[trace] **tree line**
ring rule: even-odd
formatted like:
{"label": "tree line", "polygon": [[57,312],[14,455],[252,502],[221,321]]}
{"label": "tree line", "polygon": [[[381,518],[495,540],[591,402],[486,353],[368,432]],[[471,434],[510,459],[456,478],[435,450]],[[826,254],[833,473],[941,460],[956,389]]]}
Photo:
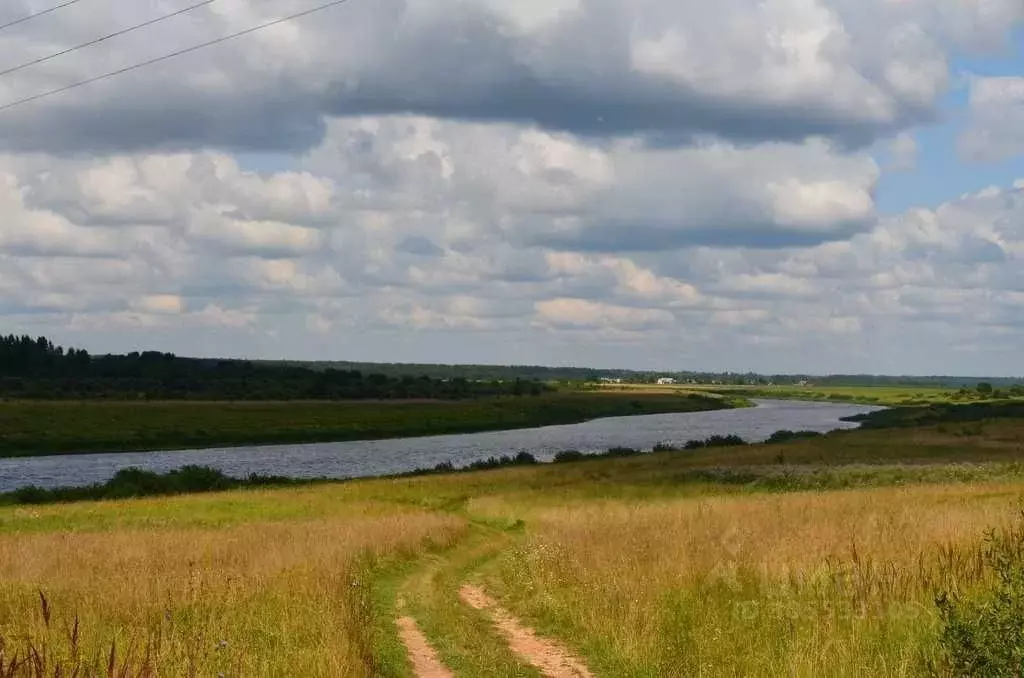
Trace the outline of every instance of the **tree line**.
{"label": "tree line", "polygon": [[463,378],[433,378],[426,375],[406,374],[401,376],[342,369],[317,369],[291,364],[255,363],[251,361],[184,358],[168,353],[150,351],[116,355],[91,355],[86,350],[58,346],[46,337],[0,336],[0,398],[63,399],[95,398],[118,399],[269,400],[461,399],[501,395],[538,395],[550,388],[543,383],[523,379],[482,381]]}

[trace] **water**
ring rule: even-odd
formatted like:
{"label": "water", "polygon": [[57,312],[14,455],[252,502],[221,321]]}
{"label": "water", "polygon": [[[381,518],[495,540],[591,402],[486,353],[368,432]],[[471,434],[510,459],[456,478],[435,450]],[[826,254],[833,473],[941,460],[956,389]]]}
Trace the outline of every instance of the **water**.
{"label": "water", "polygon": [[550,460],[559,451],[599,452],[615,446],[648,449],[659,443],[682,443],[715,435],[736,434],[751,442],[762,441],[780,429],[824,431],[857,427],[840,418],[880,409],[875,407],[814,402],[759,400],[755,408],[603,419],[580,424],[520,430],[393,440],[136,453],[73,455],[0,460],[0,493],[30,485],[45,487],[86,485],[106,481],[122,468],[135,467],[164,472],[192,464],[215,467],[237,478],[254,473],[302,478],[339,478],[384,475],[432,467],[449,460],[459,467],[482,459],[528,451],[541,460]]}

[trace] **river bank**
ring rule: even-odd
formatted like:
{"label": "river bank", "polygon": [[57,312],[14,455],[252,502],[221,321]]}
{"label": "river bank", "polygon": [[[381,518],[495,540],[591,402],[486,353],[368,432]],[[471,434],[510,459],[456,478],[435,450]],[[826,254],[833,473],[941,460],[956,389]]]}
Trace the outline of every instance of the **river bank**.
{"label": "river bank", "polygon": [[749,405],[744,398],[727,398],[710,394],[615,394],[584,392],[561,392],[536,396],[482,398],[452,401],[294,401],[270,402],[126,401],[83,400],[79,401],[9,401],[0,403],[0,457],[25,457],[63,454],[112,453],[240,446],[378,440],[571,424],[607,417],[710,411]]}
{"label": "river bank", "polygon": [[651,449],[661,445],[683,446],[687,441],[719,435],[737,435],[750,442],[763,441],[779,430],[828,432],[832,430],[855,428],[859,425],[840,419],[873,410],[862,406],[780,401],[757,401],[757,407],[596,419],[578,424],[413,438],[270,446],[257,446],[133,453],[121,453],[0,459],[0,493],[31,485],[48,488],[106,482],[120,470],[131,466],[162,474],[190,465],[209,466],[239,479],[253,474],[294,478],[350,478],[394,475],[445,464],[465,466],[494,457],[512,457],[526,451],[541,461],[551,461],[559,451],[575,450],[584,453],[598,453],[613,448]]}

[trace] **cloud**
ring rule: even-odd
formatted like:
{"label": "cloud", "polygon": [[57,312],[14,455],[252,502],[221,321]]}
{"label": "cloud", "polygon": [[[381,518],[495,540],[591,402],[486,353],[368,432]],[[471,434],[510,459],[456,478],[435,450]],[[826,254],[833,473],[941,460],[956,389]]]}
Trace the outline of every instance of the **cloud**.
{"label": "cloud", "polygon": [[[319,144],[328,118],[409,113],[454,120],[505,121],[596,137],[641,135],[651,143],[675,145],[708,135],[745,143],[769,140],[795,143],[815,135],[856,147],[933,119],[948,79],[946,52],[951,42],[998,42],[1022,16],[1010,0],[930,3],[877,0],[773,0],[752,6],[747,0],[727,0],[710,6],[698,0],[593,0],[542,4],[465,0],[446,6],[419,0],[357,2],[170,62],[0,113],[0,139],[7,150],[61,153],[217,149],[296,152]],[[268,6],[243,0],[219,4],[3,79],[1,97],[9,102],[239,30],[310,5],[292,0]],[[67,8],[0,42],[4,63],[16,64],[155,15],[153,7],[141,2],[128,10],[113,0],[98,0],[88,8]]]}
{"label": "cloud", "polygon": [[968,126],[960,139],[960,148],[963,156],[975,161],[997,161],[1024,153],[1024,77],[1007,77],[973,78],[970,85]]}
{"label": "cloud", "polygon": [[[6,325],[103,351],[150,348],[208,355],[589,364],[808,371],[1024,371],[1013,336],[1024,323],[1024,180],[895,214],[880,214],[874,198],[886,171],[913,167],[916,129],[933,119],[946,90],[949,50],[997,47],[1022,13],[1021,4],[1007,0],[784,0],[707,2],[652,0],[461,1],[445,8],[420,0],[364,2],[98,86],[0,113],[0,313]],[[89,52],[0,79],[0,97],[13,98],[237,29],[301,5],[293,0],[268,5],[236,0]],[[152,15],[152,7],[94,0],[89,9],[66,9],[0,38],[0,58],[12,64]],[[961,144],[979,159],[1016,151],[1018,78],[972,80],[970,125]],[[870,154],[885,144],[891,152],[881,167]]]}
{"label": "cloud", "polygon": [[889,146],[889,162],[885,169],[892,171],[907,171],[915,169],[917,162],[918,145],[914,137],[908,133],[902,133],[892,140]]}
{"label": "cloud", "polygon": [[[613,360],[612,346],[632,346],[629,362],[638,366],[672,366],[685,359],[692,367],[754,367],[797,371],[929,367],[969,354],[980,368],[990,358],[970,347],[989,346],[1005,367],[1018,364],[1005,335],[1024,323],[1024,187],[991,188],[936,206],[878,218],[856,206],[857,228],[844,232],[846,210],[858,200],[814,200],[815,195],[870,195],[877,168],[869,158],[840,153],[823,141],[739,147],[717,143],[690,149],[653,149],[634,143],[598,144],[569,136],[508,125],[390,117],[336,122],[324,143],[289,172],[245,173],[229,157],[211,153],[64,159],[16,156],[0,158],[8,182],[0,193],[7,216],[0,240],[0,311],[9,323],[56,334],[103,339],[103,350],[155,347],[208,354],[361,357],[448,360],[569,361]],[[631,215],[647,225],[676,210],[683,217],[669,225],[683,232],[655,248],[624,241],[613,248],[594,248],[613,216]],[[752,238],[732,219],[741,200],[760,215]],[[685,231],[702,222],[724,230],[728,237],[695,239]],[[536,347],[532,360],[511,346],[519,341]],[[787,242],[793,232],[814,234],[805,242]],[[568,336],[587,336],[573,354]],[[564,238],[566,222],[584,227]],[[916,354],[899,348],[908,341],[919,347]],[[814,349],[827,336],[829,352]],[[880,354],[870,346],[892,341]]]}
{"label": "cloud", "polygon": [[[399,228],[403,236],[429,238],[438,231],[469,240],[490,237],[524,246],[588,251],[652,251],[701,244],[731,243],[767,247],[814,243],[845,236],[868,227],[874,216],[873,190],[880,171],[869,155],[848,155],[819,139],[799,144],[768,143],[745,147],[714,140],[683,149],[653,149],[634,139],[600,143],[568,135],[504,124],[456,123],[413,116],[334,121],[325,142],[310,154],[305,165],[312,171],[330,176],[336,184],[356,187],[349,204],[363,209],[392,212],[379,220],[378,233]],[[407,233],[409,221],[396,220],[392,211],[416,209],[418,234]]]}

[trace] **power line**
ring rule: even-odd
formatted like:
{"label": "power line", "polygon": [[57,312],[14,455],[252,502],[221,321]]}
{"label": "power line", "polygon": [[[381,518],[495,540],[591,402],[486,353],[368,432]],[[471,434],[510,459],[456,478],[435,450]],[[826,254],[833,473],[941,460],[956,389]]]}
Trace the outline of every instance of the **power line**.
{"label": "power line", "polygon": [[37,65],[44,63],[79,50],[99,44],[106,41],[156,24],[211,4],[217,0],[202,0],[202,1],[164,15],[119,30],[49,55],[32,60],[0,71],[0,77]]}
{"label": "power line", "polygon": [[166,61],[187,54],[254,33],[267,28],[317,13],[333,7],[345,4],[351,0],[335,0],[300,12],[276,19],[230,34],[119,69],[41,93],[0,105],[0,112],[45,98],[56,95],[104,80]]}
{"label": "power line", "polygon": [[34,19],[54,12],[65,7],[75,4],[82,0],[67,0],[67,1],[47,9],[36,12],[0,25],[0,31],[25,23]]}

